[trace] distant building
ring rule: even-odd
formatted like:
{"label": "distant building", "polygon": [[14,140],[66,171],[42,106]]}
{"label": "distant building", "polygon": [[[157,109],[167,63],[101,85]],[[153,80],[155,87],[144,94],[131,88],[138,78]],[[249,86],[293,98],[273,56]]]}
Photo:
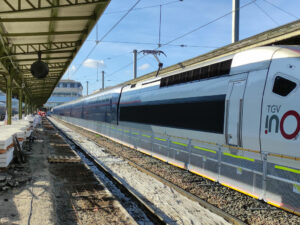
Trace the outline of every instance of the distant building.
{"label": "distant building", "polygon": [[44,107],[49,108],[51,108],[66,102],[68,102],[76,99],[82,97],[82,92],[83,88],[81,83],[77,81],[71,80],[61,80],[56,87]]}

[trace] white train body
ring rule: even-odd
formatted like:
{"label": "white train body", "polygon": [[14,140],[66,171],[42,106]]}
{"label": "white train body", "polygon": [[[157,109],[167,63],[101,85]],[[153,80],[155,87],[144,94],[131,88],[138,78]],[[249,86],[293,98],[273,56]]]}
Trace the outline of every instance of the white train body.
{"label": "white train body", "polygon": [[[54,113],[60,118],[100,133],[173,164],[214,180],[250,195],[264,200],[274,205],[287,209],[296,213],[300,213],[300,141],[299,137],[300,127],[300,47],[295,46],[257,47],[256,48],[182,69],[170,73],[163,77],[155,78],[132,85],[116,89],[116,95],[111,102],[111,109],[106,110],[107,114],[117,119],[117,126],[111,126],[111,122],[85,119],[85,115],[75,118],[71,114],[61,113],[60,107],[72,107],[72,102],[54,109]],[[107,93],[103,92],[97,96],[103,96]],[[117,106],[117,110],[113,110],[113,105]],[[119,90],[119,101],[117,94]]]}

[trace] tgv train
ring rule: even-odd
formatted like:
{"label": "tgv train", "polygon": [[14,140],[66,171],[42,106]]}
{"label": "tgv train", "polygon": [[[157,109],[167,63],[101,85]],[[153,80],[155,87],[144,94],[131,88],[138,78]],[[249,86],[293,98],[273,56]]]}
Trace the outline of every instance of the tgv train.
{"label": "tgv train", "polygon": [[299,137],[300,125],[300,46],[272,46],[256,48],[201,63],[165,74],[161,77],[157,77],[130,85],[116,87],[54,108],[53,112],[54,116],[103,135],[167,162],[195,173],[258,199],[262,199],[271,204],[300,215],[300,141]]}

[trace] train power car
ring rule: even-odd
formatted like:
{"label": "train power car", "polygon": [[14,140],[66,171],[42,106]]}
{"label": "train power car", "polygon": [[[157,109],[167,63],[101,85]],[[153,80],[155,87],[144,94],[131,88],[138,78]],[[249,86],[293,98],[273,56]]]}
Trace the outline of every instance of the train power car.
{"label": "train power car", "polygon": [[53,114],[58,118],[101,134],[174,165],[183,168],[258,199],[262,199],[270,204],[300,214],[300,141],[299,137],[300,125],[300,46],[271,46],[255,48],[228,56],[201,63],[165,74],[164,76],[142,81],[135,84],[115,88],[75,101],[53,108]]}

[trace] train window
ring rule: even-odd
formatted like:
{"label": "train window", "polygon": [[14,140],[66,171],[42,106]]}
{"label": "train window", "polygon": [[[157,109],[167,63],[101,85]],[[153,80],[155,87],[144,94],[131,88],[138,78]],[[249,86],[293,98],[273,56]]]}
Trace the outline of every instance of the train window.
{"label": "train window", "polygon": [[218,95],[216,96],[207,96],[184,99],[177,99],[165,100],[157,102],[150,102],[142,104],[124,105],[120,105],[120,121],[124,121],[131,122],[156,125],[162,126],[179,128],[196,130],[214,133],[223,133],[225,100],[225,95]]}
{"label": "train window", "polygon": [[275,79],[273,88],[272,92],[281,96],[286,96],[296,87],[296,83],[280,76],[277,76]]}
{"label": "train window", "polygon": [[160,87],[164,87],[193,81],[198,80],[210,78],[217,77],[231,73],[230,72],[231,64],[233,59],[229,59],[231,60],[228,60],[213,64],[199,68],[174,75],[166,77],[161,78],[161,80]]}

